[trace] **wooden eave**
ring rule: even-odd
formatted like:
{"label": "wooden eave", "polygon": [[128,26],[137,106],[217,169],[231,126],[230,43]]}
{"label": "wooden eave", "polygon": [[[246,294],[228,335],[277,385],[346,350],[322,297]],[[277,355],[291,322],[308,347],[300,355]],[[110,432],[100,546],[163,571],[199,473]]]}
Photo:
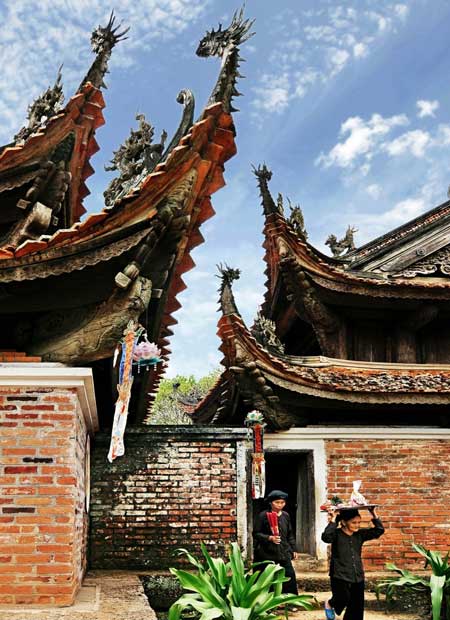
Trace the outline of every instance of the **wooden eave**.
{"label": "wooden eave", "polygon": [[[89,82],[81,88],[80,92],[73,96],[62,110],[48,120],[45,125],[34,133],[21,145],[8,145],[0,151],[0,178],[14,175],[16,171],[20,175],[20,170],[33,162],[37,162],[52,151],[62,140],[72,133],[75,137],[75,142],[72,153],[69,170],[72,176],[70,188],[70,212],[73,221],[78,221],[85,212],[83,205],[83,199],[90,193],[84,181],[95,172],[89,162],[92,155],[97,152],[99,148],[94,136],[97,128],[105,123],[102,111],[105,105],[102,93]],[[8,255],[0,248],[0,258]]]}
{"label": "wooden eave", "polygon": [[220,349],[225,355],[224,363],[230,370],[241,367],[245,371],[249,362],[254,362],[267,383],[285,390],[317,399],[340,401],[348,403],[375,404],[385,405],[395,403],[416,405],[444,405],[449,402],[450,392],[450,365],[436,364],[401,364],[362,362],[333,359],[320,356],[308,357],[276,356],[263,349],[250,333],[239,316],[234,314],[224,316],[220,319],[218,332],[222,342]]}

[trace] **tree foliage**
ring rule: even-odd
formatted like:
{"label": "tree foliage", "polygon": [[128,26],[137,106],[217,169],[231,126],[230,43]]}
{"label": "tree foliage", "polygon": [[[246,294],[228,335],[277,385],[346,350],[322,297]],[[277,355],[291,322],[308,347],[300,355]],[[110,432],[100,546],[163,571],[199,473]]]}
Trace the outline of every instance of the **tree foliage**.
{"label": "tree foliage", "polygon": [[196,379],[193,375],[186,376],[182,375],[178,375],[174,378],[164,379],[161,382],[150,413],[148,420],[150,424],[192,424],[192,419],[186,412],[186,408],[201,400],[215,383],[220,373],[220,369],[216,369],[200,379]]}

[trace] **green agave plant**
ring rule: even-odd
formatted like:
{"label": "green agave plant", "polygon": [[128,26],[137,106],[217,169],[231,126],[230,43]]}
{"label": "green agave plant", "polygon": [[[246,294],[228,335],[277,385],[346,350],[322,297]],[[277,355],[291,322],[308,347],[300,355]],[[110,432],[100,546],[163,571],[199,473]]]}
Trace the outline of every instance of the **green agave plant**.
{"label": "green agave plant", "polygon": [[388,602],[393,599],[395,592],[397,588],[406,588],[413,591],[420,591],[429,590],[431,600],[432,620],[441,620],[443,612],[446,620],[450,620],[450,564],[449,559],[450,555],[448,552],[444,558],[441,553],[428,550],[421,545],[413,544],[413,549],[425,558],[425,568],[429,567],[432,573],[430,577],[424,577],[418,576],[407,570],[401,569],[391,563],[385,565],[387,569],[397,572],[400,576],[398,577],[392,577],[378,583],[376,587],[376,593],[378,598],[381,590],[385,589],[386,599]]}
{"label": "green agave plant", "polygon": [[287,581],[284,569],[277,564],[264,562],[252,565],[249,570],[246,570],[240,549],[237,543],[231,543],[227,562],[220,558],[212,558],[203,542],[200,547],[206,563],[197,560],[186,549],[179,549],[177,553],[184,555],[195,568],[195,572],[170,568],[171,573],[176,576],[185,592],[170,608],[168,620],[179,620],[183,610],[194,610],[198,613],[200,620],[211,620],[222,617],[226,620],[272,620],[278,617],[273,611],[281,606],[291,605],[310,610],[315,606],[313,596],[304,595],[282,594],[282,584]]}

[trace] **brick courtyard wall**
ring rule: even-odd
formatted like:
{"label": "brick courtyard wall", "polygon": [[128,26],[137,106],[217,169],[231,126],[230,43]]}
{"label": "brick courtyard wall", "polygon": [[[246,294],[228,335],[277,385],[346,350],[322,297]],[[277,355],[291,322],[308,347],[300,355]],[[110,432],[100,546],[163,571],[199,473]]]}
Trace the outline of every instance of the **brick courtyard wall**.
{"label": "brick courtyard wall", "polygon": [[[87,426],[79,395],[79,387],[21,386],[5,387],[4,369],[0,368],[0,495],[0,604],[71,605],[86,568],[87,528],[85,471]],[[31,376],[22,378],[22,382],[59,383],[52,375],[56,369],[43,365],[30,365],[29,371],[42,374],[38,380]],[[72,370],[59,367],[58,371],[66,374]],[[74,382],[63,379],[67,386]],[[17,375],[26,372],[18,368]]]}
{"label": "brick courtyard wall", "polygon": [[245,461],[243,457],[245,433],[239,429],[215,429],[189,426],[183,427],[144,426],[127,431],[125,440],[126,454],[110,464],[106,459],[110,436],[96,435],[92,459],[90,552],[91,564],[94,568],[158,569],[180,564],[180,560],[171,554],[179,547],[187,548],[198,554],[201,540],[205,542],[213,553],[222,553],[229,542],[241,538],[240,542],[245,544],[245,514],[241,514],[243,531],[238,533],[237,511],[246,512],[246,482]]}
{"label": "brick courtyard wall", "polygon": [[[410,548],[413,541],[428,548],[446,553],[450,548],[450,440],[371,439],[361,440],[326,440],[328,497],[334,494],[346,499],[351,491],[353,480],[363,479],[362,493],[370,500],[380,504],[379,513],[386,528],[386,534],[377,541],[371,541],[365,545],[363,554],[366,570],[383,570],[386,562],[392,561],[402,567],[423,568],[423,559]],[[367,517],[367,511],[361,511],[361,515]]]}

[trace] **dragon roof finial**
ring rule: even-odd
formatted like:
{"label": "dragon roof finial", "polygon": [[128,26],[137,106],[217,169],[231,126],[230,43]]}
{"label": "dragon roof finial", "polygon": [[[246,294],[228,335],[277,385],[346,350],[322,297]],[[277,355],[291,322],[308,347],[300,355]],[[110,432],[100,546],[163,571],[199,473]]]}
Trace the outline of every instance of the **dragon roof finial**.
{"label": "dragon roof finial", "polygon": [[232,105],[232,98],[240,95],[235,86],[238,77],[243,77],[238,71],[241,60],[239,53],[239,46],[254,35],[250,30],[255,20],[244,19],[244,7],[235,12],[228,28],[223,29],[220,23],[217,30],[208,31],[200,42],[196,51],[197,55],[201,57],[217,56],[222,58],[222,65],[219,77],[207,105],[222,102],[227,112],[237,111]]}
{"label": "dragon roof finial", "polygon": [[221,284],[219,290],[219,303],[223,315],[235,314],[239,314],[234,298],[232,290],[232,283],[240,278],[241,271],[238,269],[233,269],[226,265],[219,264],[217,266],[219,273],[216,277],[221,278]]}
{"label": "dragon roof finial", "polygon": [[105,27],[99,26],[92,32],[91,39],[91,45],[93,53],[96,54],[96,58],[81,84],[79,89],[89,81],[97,88],[106,87],[104,81],[104,77],[108,71],[107,65],[110,58],[113,47],[120,41],[127,39],[125,35],[129,32],[129,28],[119,31],[121,27],[121,23],[115,26],[115,19],[114,12],[112,10],[108,23]]}
{"label": "dragon roof finial", "polygon": [[258,180],[258,184],[262,201],[263,211],[266,216],[275,213],[283,214],[282,202],[280,205],[280,201],[276,204],[269,189],[268,184],[272,177],[272,172],[267,167],[265,163],[257,167],[252,166],[254,173]]}

